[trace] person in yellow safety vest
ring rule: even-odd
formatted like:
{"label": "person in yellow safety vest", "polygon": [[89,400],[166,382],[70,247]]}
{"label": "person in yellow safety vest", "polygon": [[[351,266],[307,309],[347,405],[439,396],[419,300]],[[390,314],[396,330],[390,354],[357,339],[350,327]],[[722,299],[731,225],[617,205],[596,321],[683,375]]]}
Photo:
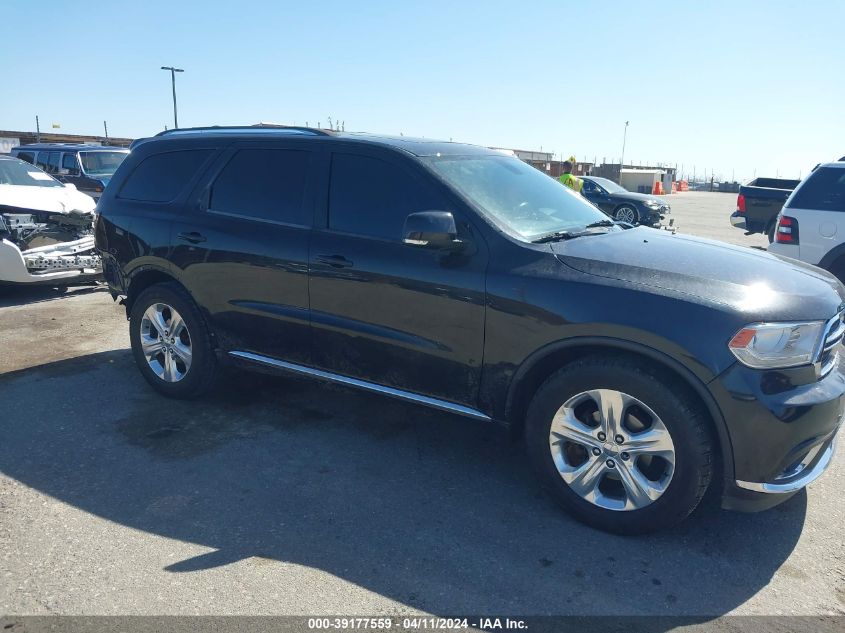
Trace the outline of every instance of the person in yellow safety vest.
{"label": "person in yellow safety vest", "polygon": [[582,180],[571,173],[574,164],[568,160],[563,163],[563,174],[560,176],[559,181],[566,186],[578,193],[581,193],[584,184]]}

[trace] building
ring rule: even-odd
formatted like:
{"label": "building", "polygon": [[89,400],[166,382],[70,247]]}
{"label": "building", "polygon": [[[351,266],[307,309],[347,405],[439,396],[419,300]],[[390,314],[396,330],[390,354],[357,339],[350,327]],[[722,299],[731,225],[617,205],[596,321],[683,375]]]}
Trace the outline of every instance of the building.
{"label": "building", "polygon": [[[554,154],[549,152],[490,147],[493,149],[514,156],[554,178],[559,178],[563,173],[563,161],[554,160]],[[571,173],[578,175],[590,175],[594,163],[588,162],[576,162]]]}
{"label": "building", "polygon": [[134,139],[87,135],[75,135],[43,132],[39,135],[34,132],[0,130],[0,153],[9,153],[12,147],[39,142],[46,143],[64,143],[109,145],[123,147],[128,147]]}
{"label": "building", "polygon": [[[619,184],[629,191],[640,193],[652,193],[658,183],[662,183],[665,175],[665,171],[661,169],[631,169],[625,168],[621,170]],[[669,190],[671,192],[671,184]]]}
{"label": "building", "polygon": [[[623,182],[623,173],[641,171],[650,172],[661,172],[660,178],[664,191],[668,194],[672,192],[672,184],[676,179],[677,171],[675,167],[659,165],[647,166],[621,165],[617,163],[607,163],[594,166],[591,175],[606,178],[621,185],[631,191],[637,192],[640,184],[646,185],[650,176],[643,174],[642,176],[635,174],[628,176],[624,176],[628,183],[635,185],[633,189]],[[652,186],[649,192],[653,191],[653,179]]]}

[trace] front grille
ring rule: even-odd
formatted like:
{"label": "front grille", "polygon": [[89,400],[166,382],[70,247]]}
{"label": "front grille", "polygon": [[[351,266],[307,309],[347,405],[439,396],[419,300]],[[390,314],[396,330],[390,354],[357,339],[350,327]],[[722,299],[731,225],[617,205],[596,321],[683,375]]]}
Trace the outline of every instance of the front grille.
{"label": "front grille", "polygon": [[841,312],[828,322],[825,333],[825,337],[822,349],[819,356],[818,366],[820,367],[819,376],[821,378],[827,375],[838,365],[840,353],[840,347],[843,341],[843,336],[845,336],[845,322],[843,319],[845,312]]}

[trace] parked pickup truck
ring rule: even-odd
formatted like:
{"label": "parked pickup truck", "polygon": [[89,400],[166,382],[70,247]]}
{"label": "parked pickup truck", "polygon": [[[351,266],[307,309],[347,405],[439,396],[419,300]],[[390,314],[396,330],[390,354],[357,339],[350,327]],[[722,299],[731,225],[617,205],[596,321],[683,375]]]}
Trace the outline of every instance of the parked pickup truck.
{"label": "parked pickup truck", "polygon": [[776,219],[787,198],[801,181],[799,180],[760,177],[755,179],[740,187],[737,199],[737,208],[730,218],[731,224],[750,233],[767,233],[769,242],[773,242]]}

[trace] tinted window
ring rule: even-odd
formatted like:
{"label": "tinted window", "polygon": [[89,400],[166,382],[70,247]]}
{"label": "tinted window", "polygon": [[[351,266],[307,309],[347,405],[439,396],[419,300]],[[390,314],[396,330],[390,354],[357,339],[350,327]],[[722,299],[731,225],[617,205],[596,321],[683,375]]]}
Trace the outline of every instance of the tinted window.
{"label": "tinted window", "polygon": [[395,240],[401,240],[404,221],[407,215],[414,212],[429,210],[445,210],[444,204],[430,191],[419,184],[398,167],[378,159],[348,154],[334,154],[332,161],[329,206],[329,227],[334,230],[373,237]]}
{"label": "tinted window", "polygon": [[789,208],[795,208],[834,211],[845,211],[845,169],[839,168],[822,167],[816,170],[800,188],[789,203]]}
{"label": "tinted window", "polygon": [[16,157],[30,163],[34,165],[35,161],[34,152],[20,152],[16,154]]}
{"label": "tinted window", "polygon": [[48,171],[49,173],[54,174],[58,173],[59,169],[60,159],[60,152],[50,152],[47,159]]}
{"label": "tinted window", "polygon": [[198,149],[162,153],[149,156],[137,166],[128,178],[118,194],[120,198],[152,202],[167,202],[173,200],[196,174],[206,159],[212,154],[213,150],[205,149]]}
{"label": "tinted window", "polygon": [[67,170],[70,175],[79,175],[79,170],[77,158],[75,153],[65,153],[62,157],[62,169]]}
{"label": "tinted window", "polygon": [[46,171],[48,170],[47,160],[48,158],[48,152],[41,151],[37,155],[37,159],[35,164],[42,169]]}
{"label": "tinted window", "polygon": [[212,210],[260,219],[299,225],[311,225],[309,215],[303,207],[303,201],[310,153],[305,151],[264,149],[240,150],[226,165],[214,183],[211,193],[210,206]]}

